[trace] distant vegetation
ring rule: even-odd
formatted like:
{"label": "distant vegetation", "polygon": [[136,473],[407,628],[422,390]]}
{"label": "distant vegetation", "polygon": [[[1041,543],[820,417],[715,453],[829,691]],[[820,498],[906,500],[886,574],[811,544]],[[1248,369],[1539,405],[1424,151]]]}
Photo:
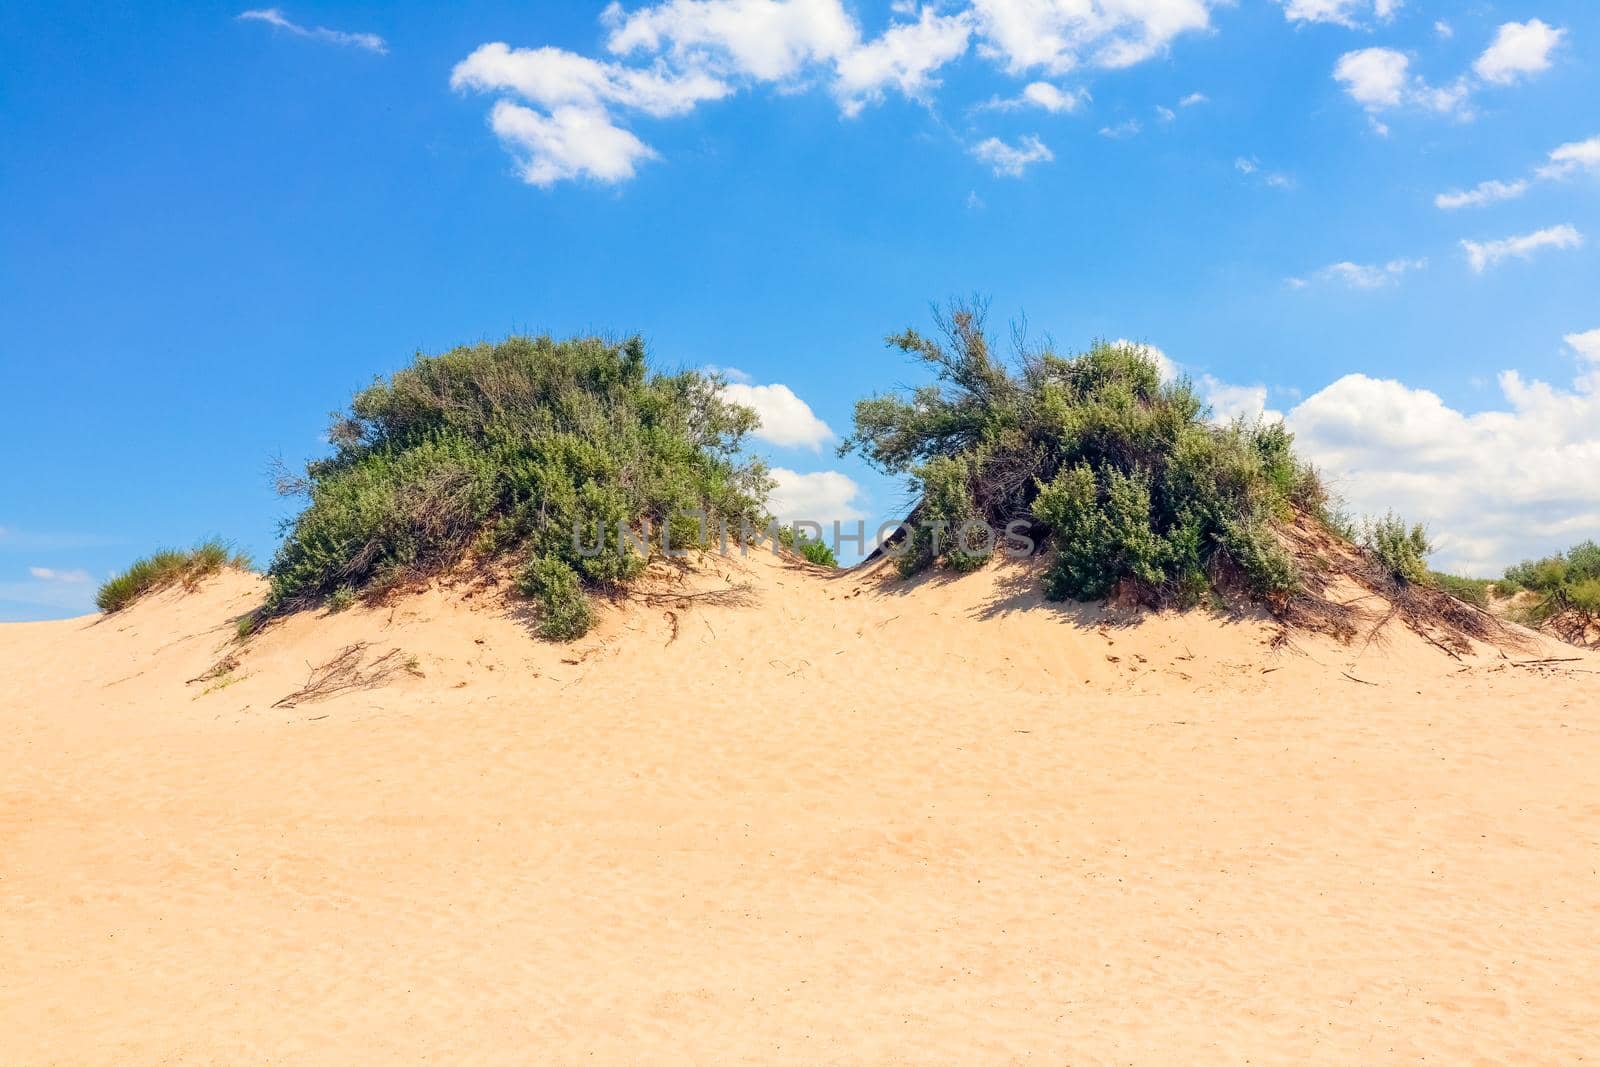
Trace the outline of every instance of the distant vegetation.
{"label": "distant vegetation", "polygon": [[836,554],[832,546],[822,539],[815,537],[805,530],[794,526],[787,526],[779,528],[778,537],[779,543],[815,565],[835,569],[838,565]]}
{"label": "distant vegetation", "polygon": [[122,610],[144,595],[181,583],[187,586],[228,566],[243,570],[251,568],[251,560],[247,555],[236,553],[224,542],[212,538],[188,550],[162,550],[136,561],[124,572],[104,583],[96,593],[96,605],[107,614]]}
{"label": "distant vegetation", "polygon": [[519,587],[542,604],[541,633],[557,639],[582,635],[594,621],[589,590],[621,588],[640,574],[648,561],[638,547],[617,537],[617,523],[660,530],[675,515],[669,534],[674,549],[700,544],[701,528],[686,512],[703,511],[714,539],[718,523],[762,525],[768,481],[763,465],[738,454],[745,437],[756,426],[755,412],[723,400],[717,379],[695,371],[652,373],[640,341],[514,337],[500,343],[468,346],[435,357],[419,356],[412,365],[356,394],[347,413],[335,415],[329,433],[335,454],[310,464],[303,478],[283,479],[286,492],[305,494],[309,504],[290,525],[270,568],[269,615],[294,610],[332,599],[335,608],[356,593],[372,594],[454,566],[468,553],[519,560]]}
{"label": "distant vegetation", "polygon": [[1047,350],[1022,350],[1015,373],[992,352],[979,309],[959,306],[939,319],[940,338],[908,330],[888,340],[933,371],[938,381],[906,395],[877,396],[857,403],[854,434],[844,444],[884,472],[907,475],[921,501],[910,548],[898,562],[907,574],[940,564],[962,571],[982,565],[995,547],[952,536],[937,546],[929,524],[940,521],[954,531],[974,518],[999,531],[1009,525],[1055,550],[1043,585],[1052,599],[1097,599],[1123,587],[1150,605],[1199,603],[1222,584],[1241,586],[1260,598],[1284,597],[1298,589],[1301,569],[1271,530],[1298,510],[1315,514],[1325,507],[1327,497],[1314,470],[1294,457],[1291,435],[1276,423],[1216,425],[1188,380],[1163,382],[1157,362],[1144,348],[1096,342],[1086,353],[1065,358]]}
{"label": "distant vegetation", "polygon": [[1556,623],[1559,630],[1569,628],[1579,631],[1588,626],[1600,626],[1600,545],[1590,539],[1564,553],[1533,561],[1526,561],[1508,569],[1502,586],[1509,591],[1527,590],[1534,594],[1533,601],[1519,612],[1523,619],[1535,626]]}

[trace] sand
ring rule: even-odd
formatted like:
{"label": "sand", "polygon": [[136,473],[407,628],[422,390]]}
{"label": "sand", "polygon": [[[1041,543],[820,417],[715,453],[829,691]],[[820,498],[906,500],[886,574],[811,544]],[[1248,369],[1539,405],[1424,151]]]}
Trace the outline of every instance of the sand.
{"label": "sand", "polygon": [[[1579,662],[1517,667],[1492,650],[1460,663],[1402,632],[1364,649],[1304,637],[1285,647],[1269,622],[1167,614],[1129,624],[1093,609],[1041,605],[1021,569],[889,585],[877,574],[824,575],[762,559],[745,572],[755,604],[635,603],[608,610],[599,632],[568,647],[531,640],[525,617],[493,590],[435,589],[384,608],[297,617],[251,639],[233,674],[192,683],[229,650],[233,618],[260,602],[260,580],[235,574],[156,596],[115,617],[0,627],[0,1062],[9,1064],[695,1062],[722,1063],[1575,1063],[1600,1043],[1600,656],[1544,645]],[[376,687],[276,708],[317,666],[357,640],[410,665]]]}

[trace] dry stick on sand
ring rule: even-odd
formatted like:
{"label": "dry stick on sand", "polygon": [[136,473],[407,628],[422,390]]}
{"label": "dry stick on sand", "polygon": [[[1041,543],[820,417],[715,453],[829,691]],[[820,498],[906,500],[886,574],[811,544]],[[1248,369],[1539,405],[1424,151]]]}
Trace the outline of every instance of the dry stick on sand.
{"label": "dry stick on sand", "polygon": [[401,649],[395,648],[376,659],[363,672],[361,662],[367,647],[367,642],[358,642],[347,647],[325,664],[312,668],[305,685],[300,689],[276,701],[272,706],[276,708],[292,708],[298,704],[318,701],[345,691],[375,688],[387,683],[395,674],[411,669],[408,660],[402,659]]}

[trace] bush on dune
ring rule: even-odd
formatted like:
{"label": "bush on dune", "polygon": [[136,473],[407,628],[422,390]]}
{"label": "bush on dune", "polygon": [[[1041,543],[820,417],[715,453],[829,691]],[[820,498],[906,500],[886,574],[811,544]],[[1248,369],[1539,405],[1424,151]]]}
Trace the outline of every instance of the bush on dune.
{"label": "bush on dune", "polygon": [[785,526],[779,528],[777,539],[779,544],[788,549],[795,552],[812,564],[827,568],[837,568],[838,562],[834,549],[825,541],[796,526]]}
{"label": "bush on dune", "polygon": [[310,464],[290,488],[309,497],[271,564],[268,615],[309,607],[342,589],[375,594],[409,579],[448,570],[472,550],[486,556],[513,555],[523,561],[519,586],[543,604],[542,632],[554,637],[577,637],[593,620],[586,589],[617,589],[642,573],[650,550],[617,537],[618,524],[659,531],[668,521],[674,550],[700,543],[700,524],[685,513],[703,512],[707,529],[764,521],[765,467],[738,455],[742,442],[756,424],[754,412],[723,400],[717,379],[697,372],[657,373],[648,369],[642,342],[514,337],[500,343],[466,346],[435,357],[419,356],[412,365],[356,394],[347,413],[335,415],[329,434],[335,454]]}
{"label": "bush on dune", "polygon": [[161,550],[136,561],[126,570],[103,584],[96,593],[96,605],[107,614],[122,610],[144,595],[181,583],[190,586],[225,567],[247,570],[253,565],[248,555],[234,552],[226,543],[212,538],[188,550]]}
{"label": "bush on dune", "polygon": [[1574,624],[1574,633],[1592,625],[1600,625],[1600,545],[1590,539],[1575,546],[1567,552],[1536,560],[1525,561],[1508,569],[1504,583],[1506,587],[1528,590],[1535,594],[1535,600],[1520,612],[1524,621],[1539,627],[1568,616]]}
{"label": "bush on dune", "polygon": [[1216,604],[1235,594],[1265,605],[1287,623],[1352,636],[1368,610],[1332,592],[1335,578],[1347,579],[1384,599],[1394,610],[1371,617],[1376,627],[1395,617],[1443,647],[1468,648],[1467,639],[1500,640],[1507,633],[1486,610],[1451,596],[1432,580],[1424,559],[1431,549],[1424,532],[1391,516],[1367,525],[1365,537],[1336,511],[1316,471],[1296,456],[1291,434],[1278,421],[1216,421],[1187,379],[1164,380],[1156,355],[1140,345],[1098,342],[1077,356],[1026,347],[1018,337],[1014,362],[997,357],[985,332],[983,305],[956,305],[938,317],[938,337],[908,330],[887,340],[932,371],[935,381],[904,394],[879,395],[856,404],[854,433],[842,444],[885,473],[907,475],[917,503],[898,549],[897,567],[907,575],[940,565],[960,571],[982,566],[1001,545],[1043,548],[1051,557],[1042,585],[1049,599],[1097,600],[1119,595],[1150,606]]}
{"label": "bush on dune", "polygon": [[1300,586],[1299,568],[1271,530],[1298,510],[1320,514],[1327,498],[1313,470],[1294,456],[1291,435],[1278,424],[1241,422],[1217,426],[1188,380],[1164,381],[1154,356],[1136,345],[1096,343],[1084,354],[1064,358],[1050,351],[1023,351],[1015,373],[994,355],[984,331],[982,307],[958,306],[938,318],[943,337],[931,338],[909,329],[888,341],[934,371],[937,381],[906,395],[879,395],[857,403],[854,434],[844,443],[885,473],[909,475],[919,503],[908,549],[898,560],[906,575],[940,564],[962,570],[982,565],[996,548],[953,534],[939,540],[937,523],[953,531],[976,519],[997,531],[1009,528],[1053,549],[1055,559],[1043,581],[1049,597],[1095,600],[1127,588],[1149,605],[1201,602],[1222,582],[1237,583],[1260,598],[1286,597]]}

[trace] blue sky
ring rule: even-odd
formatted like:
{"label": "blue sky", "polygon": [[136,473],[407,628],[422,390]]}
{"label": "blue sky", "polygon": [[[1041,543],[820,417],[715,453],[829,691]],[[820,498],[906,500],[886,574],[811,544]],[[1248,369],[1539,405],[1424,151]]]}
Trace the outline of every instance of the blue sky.
{"label": "blue sky", "polygon": [[1199,382],[1220,412],[1284,417],[1359,512],[1392,508],[1430,523],[1444,564],[1479,574],[1600,532],[1600,55],[1600,6],[1571,0],[1448,4],[1411,0],[983,0],[912,5],[822,0],[674,0],[658,4],[300,5],[248,12],[243,5],[10,4],[0,18],[0,361],[0,448],[0,620],[88,611],[95,582],[149,549],[220,533],[266,560],[290,506],[272,495],[265,470],[274,455],[296,464],[320,452],[327,411],[415,354],[523,330],[641,332],[662,364],[729,367],[768,420],[760,450],[785,472],[779,505],[828,517],[894,518],[902,488],[832,453],[856,397],[915,380],[881,337],[928,320],[928,302],[975,291],[989,294],[1000,333],[1017,314],[1070,350],[1099,337],[1146,342]]}

